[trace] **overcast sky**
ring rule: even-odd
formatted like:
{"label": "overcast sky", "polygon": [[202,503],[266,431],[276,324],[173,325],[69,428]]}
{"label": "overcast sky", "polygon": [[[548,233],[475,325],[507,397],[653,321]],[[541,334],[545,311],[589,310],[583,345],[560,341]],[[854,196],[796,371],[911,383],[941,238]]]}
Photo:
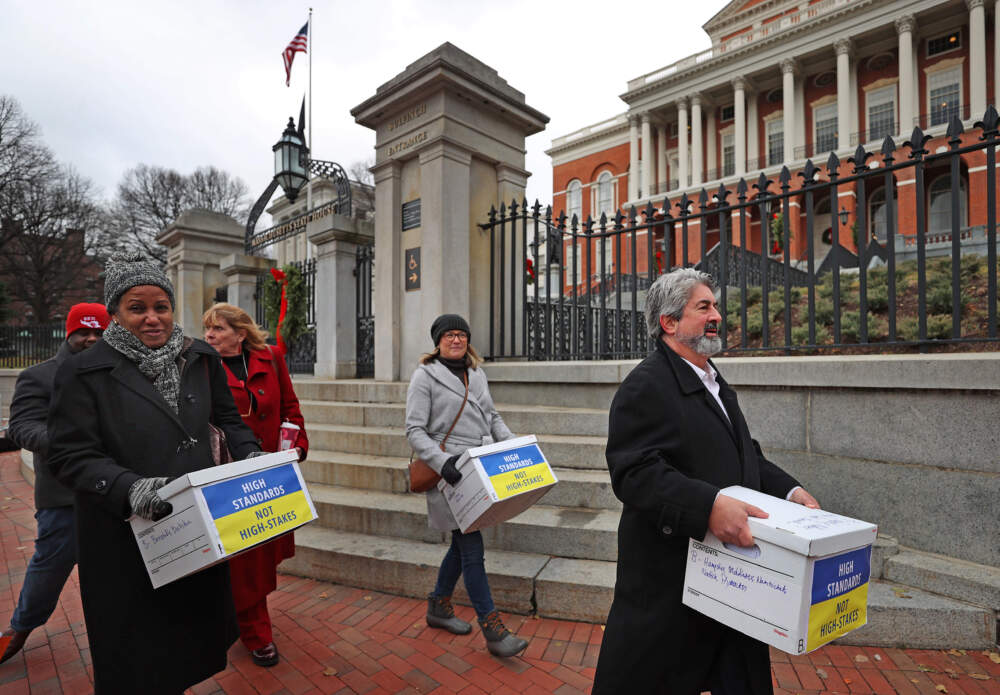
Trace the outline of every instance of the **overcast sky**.
{"label": "overcast sky", "polygon": [[16,98],[58,158],[95,182],[106,198],[112,196],[123,171],[140,163],[170,167],[187,174],[199,165],[215,165],[245,180],[255,200],[273,174],[272,148],[290,115],[296,116],[308,82],[308,57],[296,54],[291,87],[286,89],[281,52],[313,10],[313,155],[347,166],[373,157],[374,133],[356,124],[348,112],[416,59],[447,40],[496,69],[509,84],[526,94],[527,103],[551,117],[547,130],[528,138],[529,198],[551,201],[551,164],[544,152],[553,139],[626,110],[621,95],[628,80],[710,47],[702,25],[728,3],[723,0],[688,2],[517,0],[493,3],[441,0],[298,1],[172,0],[163,3],[126,0],[0,0],[0,92]]}

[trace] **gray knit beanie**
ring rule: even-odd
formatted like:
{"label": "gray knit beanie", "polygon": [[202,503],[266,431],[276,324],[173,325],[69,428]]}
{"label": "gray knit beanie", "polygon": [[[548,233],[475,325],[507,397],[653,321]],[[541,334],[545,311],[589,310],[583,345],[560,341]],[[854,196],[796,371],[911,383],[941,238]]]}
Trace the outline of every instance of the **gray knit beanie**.
{"label": "gray knit beanie", "polygon": [[159,287],[166,292],[172,308],[176,308],[173,285],[156,262],[145,257],[139,252],[120,252],[115,254],[108,260],[104,273],[104,299],[109,313],[115,313],[119,299],[128,290],[136,286],[151,285]]}

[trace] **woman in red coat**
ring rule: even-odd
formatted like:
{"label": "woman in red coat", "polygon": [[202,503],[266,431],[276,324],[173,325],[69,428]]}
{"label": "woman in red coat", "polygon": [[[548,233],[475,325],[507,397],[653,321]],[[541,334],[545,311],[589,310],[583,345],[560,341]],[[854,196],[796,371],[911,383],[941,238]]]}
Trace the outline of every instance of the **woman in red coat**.
{"label": "woman in red coat", "polygon": [[[206,342],[213,346],[222,358],[229,386],[244,423],[252,429],[262,449],[269,452],[279,451],[280,426],[285,420],[301,427],[296,442],[300,461],[306,457],[308,441],[301,412],[284,359],[278,350],[266,344],[266,335],[246,312],[232,304],[220,303],[211,307],[203,316]],[[266,604],[267,594],[276,589],[276,568],[281,561],[294,555],[294,535],[288,533],[230,560],[233,593],[242,642],[250,651],[254,663],[260,666],[272,666],[278,662],[278,650],[273,640],[271,623]]]}

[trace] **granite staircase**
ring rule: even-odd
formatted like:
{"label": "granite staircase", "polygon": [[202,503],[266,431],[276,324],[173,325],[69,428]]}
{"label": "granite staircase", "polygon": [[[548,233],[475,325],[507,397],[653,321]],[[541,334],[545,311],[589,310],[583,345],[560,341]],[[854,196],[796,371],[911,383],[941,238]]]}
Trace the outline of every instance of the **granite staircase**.
{"label": "granite staircase", "polygon": [[[608,405],[630,363],[606,363],[582,379],[577,366],[555,363],[525,378],[515,365],[492,365],[488,368],[494,400],[511,430],[518,434],[535,433],[560,482],[534,507],[498,527],[484,530],[488,571],[496,604],[505,611],[603,623],[612,599],[615,575],[617,525],[621,506],[611,489],[604,458]],[[410,451],[404,435],[405,382],[296,380],[296,386],[311,439],[311,454],[303,469],[321,520],[296,534],[297,555],[281,567],[290,573],[407,596],[423,597],[434,584],[437,568],[447,548],[445,535],[428,528],[424,496],[407,492],[407,464]],[[1000,570],[904,548],[893,539],[881,536],[874,550],[868,625],[846,637],[845,642],[881,646],[985,648],[995,645],[1000,597]],[[455,600],[468,603],[460,581]]]}

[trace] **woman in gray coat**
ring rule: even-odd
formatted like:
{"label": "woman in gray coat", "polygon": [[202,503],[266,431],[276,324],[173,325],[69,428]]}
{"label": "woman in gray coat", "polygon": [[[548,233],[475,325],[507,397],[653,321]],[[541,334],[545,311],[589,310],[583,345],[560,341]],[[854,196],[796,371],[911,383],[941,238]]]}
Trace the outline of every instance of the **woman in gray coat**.
{"label": "woman in gray coat", "polygon": [[[412,376],[407,394],[406,417],[407,437],[416,457],[422,459],[450,485],[456,485],[463,475],[454,465],[466,449],[512,438],[512,434],[496,411],[483,370],[478,368],[482,360],[469,343],[471,333],[468,323],[459,315],[447,314],[436,318],[431,327],[431,337],[436,347],[432,352],[424,355]],[[469,634],[472,626],[455,615],[450,599],[460,574],[463,578],[490,653],[502,657],[514,656],[526,648],[527,643],[506,629],[493,602],[485,570],[483,538],[480,532],[462,533],[441,492],[435,487],[426,493],[429,526],[440,531],[451,531],[451,545],[441,564],[435,589],[428,597],[427,624],[457,634]],[[462,407],[468,387],[468,401]],[[447,438],[442,451],[441,441]]]}

